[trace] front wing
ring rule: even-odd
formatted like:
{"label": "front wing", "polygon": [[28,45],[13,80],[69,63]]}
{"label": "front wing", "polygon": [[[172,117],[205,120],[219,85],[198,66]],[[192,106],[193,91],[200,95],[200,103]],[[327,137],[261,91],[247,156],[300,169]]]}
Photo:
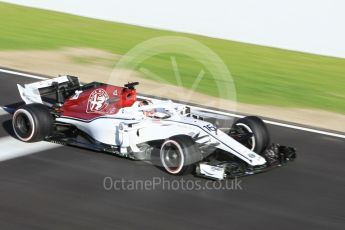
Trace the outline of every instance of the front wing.
{"label": "front wing", "polygon": [[296,149],[291,147],[281,146],[278,144],[273,144],[268,148],[261,154],[266,160],[266,164],[258,166],[252,166],[242,161],[222,161],[200,162],[196,167],[195,174],[198,176],[216,180],[229,179],[237,177],[241,177],[251,175],[268,171],[272,169],[283,165],[290,161],[293,161],[296,157]]}

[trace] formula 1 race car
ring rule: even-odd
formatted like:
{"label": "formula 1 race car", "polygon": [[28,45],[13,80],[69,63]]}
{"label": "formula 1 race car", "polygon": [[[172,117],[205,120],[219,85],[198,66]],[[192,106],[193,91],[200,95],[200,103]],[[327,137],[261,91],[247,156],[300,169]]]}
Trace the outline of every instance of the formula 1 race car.
{"label": "formula 1 race car", "polygon": [[265,124],[260,118],[253,116],[241,118],[234,122],[232,126],[227,129],[220,128],[208,121],[208,117],[187,105],[172,102],[172,101],[138,97],[135,88],[138,82],[129,83],[122,87],[96,82],[82,85],[77,77],[69,76],[62,76],[18,87],[21,97],[25,103],[14,112],[12,123],[15,134],[19,139],[25,142],[49,141],[57,143],[91,149],[137,160],[150,160],[169,173],[176,175],[191,173],[213,179],[222,179],[248,175],[265,171],[295,158],[297,153],[294,148],[271,144],[268,130]]}

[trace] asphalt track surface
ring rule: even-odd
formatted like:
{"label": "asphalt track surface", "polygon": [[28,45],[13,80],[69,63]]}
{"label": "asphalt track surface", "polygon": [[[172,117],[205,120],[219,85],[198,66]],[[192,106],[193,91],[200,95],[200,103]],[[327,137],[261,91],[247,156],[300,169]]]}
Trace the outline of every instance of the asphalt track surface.
{"label": "asphalt track surface", "polygon": [[[127,179],[127,185],[132,181],[144,180],[153,181],[154,178],[171,182],[182,178],[168,175],[156,167],[143,162],[133,161],[109,155],[72,147],[64,146],[5,161],[0,162],[0,229],[290,229],[345,229],[345,139],[270,125],[269,129],[274,142],[296,147],[298,151],[298,159],[290,164],[262,174],[241,178],[240,189],[196,189],[189,191],[179,189],[169,190],[162,185],[150,190],[105,189],[103,184],[105,176],[116,180]],[[0,73],[0,105],[12,107],[20,100],[16,87],[16,83],[29,83],[37,80],[9,74]],[[11,128],[10,115],[2,114],[0,118],[0,140],[13,135]],[[189,183],[197,183],[205,187],[208,180],[191,176],[182,177]],[[4,149],[0,141],[0,156]],[[221,185],[226,186],[230,182],[223,181]]]}

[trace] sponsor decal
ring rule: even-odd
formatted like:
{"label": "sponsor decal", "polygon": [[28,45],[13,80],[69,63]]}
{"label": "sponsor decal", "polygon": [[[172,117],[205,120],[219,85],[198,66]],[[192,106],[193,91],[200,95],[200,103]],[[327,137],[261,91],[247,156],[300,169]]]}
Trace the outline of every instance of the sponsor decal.
{"label": "sponsor decal", "polygon": [[109,96],[105,90],[103,89],[96,89],[90,94],[87,105],[86,113],[97,113],[101,112],[107,107],[109,103],[108,102]]}
{"label": "sponsor decal", "polygon": [[254,154],[250,153],[247,155],[251,158],[255,158],[257,156]]}
{"label": "sponsor decal", "polygon": [[214,126],[210,124],[206,125],[203,127],[206,128],[208,131],[213,132],[211,131],[216,132],[217,130],[218,129]]}
{"label": "sponsor decal", "polygon": [[79,98],[80,94],[84,91],[80,90],[76,90],[75,93],[71,98],[71,100],[75,100]]}

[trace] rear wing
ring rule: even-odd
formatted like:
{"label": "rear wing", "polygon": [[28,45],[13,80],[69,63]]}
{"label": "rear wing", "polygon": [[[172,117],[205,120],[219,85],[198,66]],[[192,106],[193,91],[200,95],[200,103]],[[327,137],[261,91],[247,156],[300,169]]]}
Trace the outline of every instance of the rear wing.
{"label": "rear wing", "polygon": [[18,89],[21,97],[23,101],[27,104],[35,103],[39,103],[43,104],[44,103],[43,97],[47,97],[50,96],[52,100],[54,100],[58,103],[62,103],[65,98],[67,93],[79,89],[80,85],[79,78],[72,76],[65,75],[67,76],[62,76],[33,83],[27,84],[23,86],[17,84]]}

